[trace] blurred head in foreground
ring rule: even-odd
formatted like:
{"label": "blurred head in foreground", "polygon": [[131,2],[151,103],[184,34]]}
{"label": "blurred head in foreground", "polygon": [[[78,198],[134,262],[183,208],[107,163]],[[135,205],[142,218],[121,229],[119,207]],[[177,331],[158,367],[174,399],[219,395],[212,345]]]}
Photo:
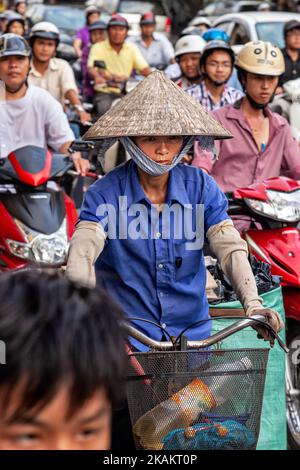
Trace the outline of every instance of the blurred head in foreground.
{"label": "blurred head in foreground", "polygon": [[15,274],[1,275],[0,282],[0,334],[1,346],[5,345],[5,359],[0,366],[0,449],[13,450],[37,449],[52,450],[106,450],[110,448],[111,440],[111,422],[112,408],[123,399],[126,362],[123,333],[119,326],[122,315],[105,294],[99,291],[77,286],[70,281],[57,275],[34,272],[20,272]]}

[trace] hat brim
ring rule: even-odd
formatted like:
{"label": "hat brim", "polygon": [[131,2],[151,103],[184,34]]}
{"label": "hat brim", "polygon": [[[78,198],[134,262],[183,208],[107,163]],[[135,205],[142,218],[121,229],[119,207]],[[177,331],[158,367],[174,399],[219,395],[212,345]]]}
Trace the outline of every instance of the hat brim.
{"label": "hat brim", "polygon": [[292,26],[285,29],[284,30],[284,34],[285,34],[290,31],[294,29],[300,29],[300,22],[298,25],[296,24]]}
{"label": "hat brim", "polygon": [[112,23],[108,23],[107,28],[108,30],[111,27],[117,26],[120,27],[125,27],[123,28],[129,29],[129,25],[124,24],[124,23],[119,22],[116,22]]}
{"label": "hat brim", "polygon": [[203,107],[173,82],[166,77],[163,72],[155,71],[145,79],[98,120],[83,137],[86,140],[96,140],[110,138],[147,136],[209,136],[219,140],[232,137],[229,131],[224,128],[220,123],[205,111]]}

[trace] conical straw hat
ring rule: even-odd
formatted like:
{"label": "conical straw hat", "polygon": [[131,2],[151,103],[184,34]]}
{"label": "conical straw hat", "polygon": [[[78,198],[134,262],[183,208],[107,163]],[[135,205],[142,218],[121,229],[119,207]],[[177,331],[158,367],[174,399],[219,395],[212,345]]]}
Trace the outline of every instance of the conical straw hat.
{"label": "conical straw hat", "polygon": [[210,136],[217,139],[233,137],[223,126],[206,112],[203,107],[165,76],[163,72],[155,71],[146,78],[127,95],[123,98],[97,121],[84,136],[83,140],[93,140],[117,137],[134,136],[164,136],[171,135]]}

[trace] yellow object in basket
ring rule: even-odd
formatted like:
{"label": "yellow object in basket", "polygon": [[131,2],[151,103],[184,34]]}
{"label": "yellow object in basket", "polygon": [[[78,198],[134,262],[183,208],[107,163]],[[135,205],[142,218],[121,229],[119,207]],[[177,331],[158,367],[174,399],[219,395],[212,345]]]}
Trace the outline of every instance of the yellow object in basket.
{"label": "yellow object in basket", "polygon": [[138,419],[133,428],[135,435],[139,437],[141,446],[149,450],[160,450],[163,448],[162,439],[171,431],[180,428],[187,428],[197,419],[200,413],[209,411],[216,406],[216,402],[210,390],[203,381],[197,378],[185,387],[165,401],[161,403]]}

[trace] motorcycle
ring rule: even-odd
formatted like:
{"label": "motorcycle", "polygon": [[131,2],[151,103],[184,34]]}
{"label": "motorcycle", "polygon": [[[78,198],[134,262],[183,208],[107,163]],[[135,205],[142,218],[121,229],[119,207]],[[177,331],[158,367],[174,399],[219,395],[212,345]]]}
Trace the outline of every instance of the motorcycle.
{"label": "motorcycle", "polygon": [[73,234],[77,220],[77,213],[72,199],[68,197],[59,184],[73,167],[73,163],[68,157],[57,154],[52,154],[50,150],[33,146],[27,146],[10,153],[7,158],[0,160],[0,208],[1,214],[0,237],[0,272],[28,268],[35,266],[51,268],[59,268],[65,264],[68,250],[69,241]]}
{"label": "motorcycle", "polygon": [[245,216],[252,221],[250,227],[240,233],[248,244],[249,250],[257,259],[269,263],[273,275],[281,276],[281,281],[287,328],[287,343],[290,351],[287,356],[286,371],[286,393],[288,438],[289,448],[300,449],[300,299],[300,182],[284,177],[269,178],[262,183],[252,185],[247,188],[238,189],[228,195],[229,205],[229,215],[235,219],[242,220]]}
{"label": "motorcycle", "polygon": [[300,127],[299,123],[300,109],[300,78],[286,82],[282,86],[284,92],[275,96],[271,105],[271,109],[286,118],[290,124],[292,133],[294,137],[299,144],[300,140]]}

